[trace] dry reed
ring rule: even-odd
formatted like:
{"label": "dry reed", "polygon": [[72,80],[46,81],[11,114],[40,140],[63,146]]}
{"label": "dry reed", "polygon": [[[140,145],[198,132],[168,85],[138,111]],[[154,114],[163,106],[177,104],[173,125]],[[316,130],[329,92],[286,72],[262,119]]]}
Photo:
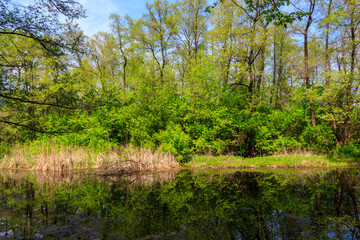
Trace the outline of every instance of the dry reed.
{"label": "dry reed", "polygon": [[0,168],[5,169],[29,169],[43,171],[68,172],[77,169],[95,168],[107,164],[116,162],[119,157],[118,153],[116,151],[110,150],[105,154],[89,151],[82,148],[68,147],[51,146],[43,149],[38,149],[37,153],[30,153],[26,148],[20,147],[14,148],[10,153],[5,155],[1,161]]}
{"label": "dry reed", "polygon": [[102,170],[104,174],[114,174],[120,172],[148,171],[161,170],[174,168],[179,166],[179,165],[174,156],[169,152],[164,152],[160,149],[153,151],[149,149],[135,147],[130,145],[122,149],[121,159],[115,163],[108,165]]}
{"label": "dry reed", "polygon": [[282,151],[278,153],[275,153],[271,156],[276,156],[274,157],[281,156],[289,155],[296,156],[311,156],[316,155],[314,151],[310,150],[303,149],[299,148],[294,148],[296,149],[285,149]]}
{"label": "dry reed", "polygon": [[95,153],[84,148],[66,147],[51,144],[46,146],[41,146],[36,149],[35,153],[31,153],[26,147],[22,146],[14,147],[10,153],[4,156],[0,163],[0,168],[5,169],[29,169],[41,171],[68,172],[77,169],[99,168],[104,166],[103,170],[111,172],[118,171],[132,171],[157,170],[173,168],[179,166],[174,156],[168,152],[166,153],[160,150],[152,151],[148,149],[140,148],[132,146],[128,146],[124,147],[120,150],[110,149],[105,153]]}

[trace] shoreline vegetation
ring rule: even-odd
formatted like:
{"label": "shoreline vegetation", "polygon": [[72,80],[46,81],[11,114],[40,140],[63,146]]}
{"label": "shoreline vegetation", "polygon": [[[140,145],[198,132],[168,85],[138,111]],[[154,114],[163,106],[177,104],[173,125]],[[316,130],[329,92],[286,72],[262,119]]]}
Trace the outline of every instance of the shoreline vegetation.
{"label": "shoreline vegetation", "polygon": [[326,168],[347,167],[356,166],[356,163],[348,159],[343,158],[337,159],[330,155],[320,155],[309,153],[298,153],[294,154],[283,154],[250,158],[245,158],[237,156],[214,156],[198,155],[196,156],[188,163],[184,165],[190,167],[203,168],[276,168]]}
{"label": "shoreline vegetation", "polygon": [[169,152],[164,152],[160,150],[152,150],[144,148],[139,148],[131,145],[118,148],[110,148],[106,151],[98,151],[98,152],[81,147],[74,147],[51,144],[44,145],[21,145],[15,146],[0,158],[0,169],[23,169],[41,171],[67,172],[75,170],[94,169],[101,169],[107,172],[153,171],[159,169],[171,169],[179,166],[174,156]]}
{"label": "shoreline vegetation", "polygon": [[193,169],[254,168],[270,168],[274,169],[281,168],[339,168],[343,168],[357,166],[357,162],[347,157],[341,157],[334,155],[316,154],[309,152],[299,152],[249,158],[245,158],[240,156],[224,155],[215,156],[209,155],[193,155],[187,163],[179,163],[175,156],[169,152],[165,152],[160,149],[154,150],[136,147],[132,145],[125,146],[118,148],[109,148],[107,151],[97,152],[80,147],[72,147],[49,143],[44,145],[18,145],[14,146],[5,154],[0,158],[0,169],[22,169],[47,172],[67,172],[90,169],[96,169],[101,174],[109,175],[126,173],[152,171],[170,171],[176,169]]}

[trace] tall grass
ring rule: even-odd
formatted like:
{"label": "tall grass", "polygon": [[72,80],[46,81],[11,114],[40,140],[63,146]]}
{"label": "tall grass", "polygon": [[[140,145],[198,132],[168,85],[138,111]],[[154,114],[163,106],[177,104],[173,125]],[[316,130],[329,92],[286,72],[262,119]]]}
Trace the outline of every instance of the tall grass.
{"label": "tall grass", "polygon": [[178,167],[179,165],[174,156],[169,152],[163,152],[161,149],[153,150],[137,147],[130,145],[121,148],[121,159],[115,163],[107,165],[103,170],[107,173],[116,173],[120,171],[139,171],[168,169]]}
{"label": "tall grass", "polygon": [[44,171],[56,171],[61,172],[70,171],[74,169],[82,169],[101,166],[110,162],[115,162],[118,157],[117,152],[109,150],[107,154],[97,153],[78,147],[67,147],[55,145],[49,148],[47,146],[41,147],[35,151],[31,151],[25,146],[18,145],[9,154],[5,154],[0,164],[0,168],[19,169],[30,169]]}
{"label": "tall grass", "polygon": [[42,140],[21,144],[16,144],[6,153],[2,157],[0,161],[0,168],[15,169],[29,169],[43,171],[68,172],[77,169],[100,168],[107,171],[133,171],[156,170],[173,168],[179,166],[174,156],[169,153],[165,153],[160,150],[152,150],[130,146],[118,148],[110,147],[105,151],[97,152],[91,149],[83,147],[66,146],[55,142]]}

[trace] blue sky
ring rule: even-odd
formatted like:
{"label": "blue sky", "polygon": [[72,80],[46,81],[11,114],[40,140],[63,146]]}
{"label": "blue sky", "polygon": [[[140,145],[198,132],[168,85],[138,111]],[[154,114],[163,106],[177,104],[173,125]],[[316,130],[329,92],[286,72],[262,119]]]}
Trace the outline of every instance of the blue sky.
{"label": "blue sky", "polygon": [[[121,16],[125,16],[127,14],[135,19],[139,19],[146,11],[146,4],[147,2],[151,3],[155,0],[75,0],[83,6],[86,11],[87,18],[82,19],[78,20],[79,25],[86,35],[91,36],[96,33],[100,31],[109,32],[109,26],[110,22],[109,17],[113,12]],[[14,2],[19,3],[25,6],[29,4],[33,4],[34,0],[14,0]],[[167,0],[170,2],[182,1],[180,0]]]}
{"label": "blue sky", "polygon": [[86,10],[87,18],[78,21],[79,25],[86,35],[91,36],[96,33],[100,31],[109,31],[109,18],[110,14],[115,13],[123,16],[127,14],[136,19],[140,18],[146,10],[146,4],[147,0],[78,0],[79,4],[80,2]]}
{"label": "blue sky", "polygon": [[[86,35],[91,36],[96,33],[100,31],[109,31],[109,23],[110,25],[109,16],[114,13],[124,16],[127,14],[136,19],[140,18],[146,11],[146,3],[149,2],[151,3],[155,0],[75,0],[83,6],[86,11],[87,18],[82,19],[78,20],[79,25]],[[30,4],[34,4],[34,0],[11,0],[15,3],[26,6]],[[176,0],[167,0],[173,2]]]}

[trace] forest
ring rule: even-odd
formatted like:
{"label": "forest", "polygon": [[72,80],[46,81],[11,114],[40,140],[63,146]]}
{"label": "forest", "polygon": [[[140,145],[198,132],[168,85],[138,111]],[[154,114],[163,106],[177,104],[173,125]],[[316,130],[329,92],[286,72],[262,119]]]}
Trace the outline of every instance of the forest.
{"label": "forest", "polygon": [[102,153],[128,145],[171,152],[181,164],[187,162],[193,154],[230,155],[249,157],[304,151],[324,154],[331,153],[347,156],[360,156],[360,127],[359,83],[360,0],[354,0],[253,0],[225,0],[213,3],[205,0],[185,0],[174,2],[157,0],[147,3],[144,15],[138,19],[112,13],[109,32],[99,32],[92,36],[86,36],[75,21],[87,14],[77,1],[52,0],[36,1],[31,5],[23,6],[8,0],[1,0],[0,8],[0,156],[25,146],[32,151],[48,146],[70,146]]}

